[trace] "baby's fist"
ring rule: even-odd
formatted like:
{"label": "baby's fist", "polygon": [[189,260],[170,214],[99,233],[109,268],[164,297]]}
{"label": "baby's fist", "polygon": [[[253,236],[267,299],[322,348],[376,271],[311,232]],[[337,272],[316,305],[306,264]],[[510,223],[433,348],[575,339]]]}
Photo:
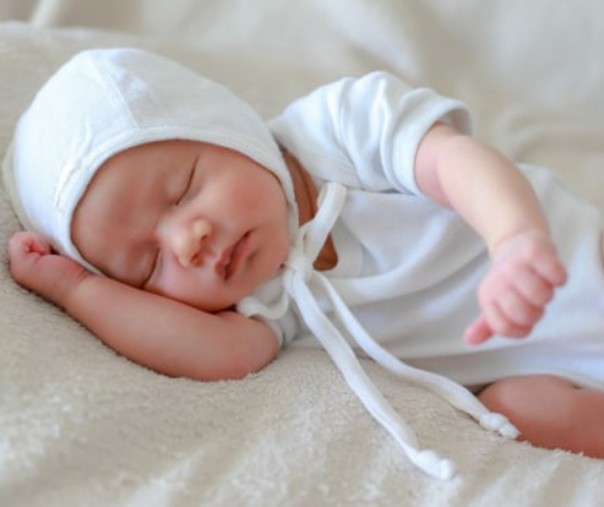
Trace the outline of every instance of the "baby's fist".
{"label": "baby's fist", "polygon": [[478,298],[482,312],[478,319],[466,330],[465,339],[470,344],[482,343],[495,334],[509,337],[520,338],[528,335],[542,316],[546,305],[552,299],[555,289],[566,282],[566,271],[557,255],[555,247],[549,236],[541,231],[527,231],[507,238],[499,247],[494,257],[492,267],[483,280],[478,291]]}
{"label": "baby's fist", "polygon": [[70,291],[82,280],[89,275],[87,271],[77,263],[61,255],[53,253],[51,246],[43,237],[35,233],[27,231],[18,231],[9,240],[9,254],[11,274],[19,284],[39,294],[45,298],[57,304],[62,305]]}

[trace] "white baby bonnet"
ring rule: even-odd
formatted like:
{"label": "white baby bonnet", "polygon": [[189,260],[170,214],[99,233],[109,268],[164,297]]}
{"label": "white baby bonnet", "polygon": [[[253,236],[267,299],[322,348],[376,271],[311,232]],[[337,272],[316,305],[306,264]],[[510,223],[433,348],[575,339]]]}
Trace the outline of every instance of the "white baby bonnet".
{"label": "white baby bonnet", "polygon": [[256,111],[224,87],[197,74],[173,61],[152,53],[135,49],[95,49],[79,53],[65,64],[45,83],[18,122],[13,140],[3,163],[4,181],[19,219],[26,228],[43,234],[57,250],[96,272],[95,268],[85,261],[71,240],[70,226],[74,210],[98,168],[110,157],[130,147],[155,141],[178,139],[208,142],[238,151],[274,172],[281,182],[290,206],[291,231],[295,230],[297,215],[292,182],[280,151],[265,122]]}

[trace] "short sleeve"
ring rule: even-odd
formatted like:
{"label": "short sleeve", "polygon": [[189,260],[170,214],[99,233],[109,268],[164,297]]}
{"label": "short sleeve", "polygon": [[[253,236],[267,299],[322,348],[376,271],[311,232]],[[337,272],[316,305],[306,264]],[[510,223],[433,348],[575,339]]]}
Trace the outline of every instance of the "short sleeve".
{"label": "short sleeve", "polygon": [[346,78],[318,89],[288,106],[281,115],[271,122],[271,128],[278,142],[294,154],[312,175],[326,181],[337,181],[348,186],[374,191],[396,191],[415,194],[419,193],[414,174],[414,165],[418,148],[427,131],[437,122],[447,122],[462,133],[471,134],[471,118],[467,107],[460,101],[442,96],[430,88],[415,88],[398,78],[385,72],[375,72],[359,78]]}

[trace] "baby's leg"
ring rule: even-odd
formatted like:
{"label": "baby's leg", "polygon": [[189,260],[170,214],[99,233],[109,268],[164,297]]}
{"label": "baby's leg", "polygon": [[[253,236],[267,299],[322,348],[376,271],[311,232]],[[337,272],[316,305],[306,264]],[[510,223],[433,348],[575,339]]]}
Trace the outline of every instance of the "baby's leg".
{"label": "baby's leg", "polygon": [[520,438],[536,446],[551,449],[562,449],[598,458],[604,458],[604,391],[578,388],[568,381],[551,375],[529,375],[508,378],[493,383],[480,393],[479,398],[492,411],[504,414],[521,432]]}

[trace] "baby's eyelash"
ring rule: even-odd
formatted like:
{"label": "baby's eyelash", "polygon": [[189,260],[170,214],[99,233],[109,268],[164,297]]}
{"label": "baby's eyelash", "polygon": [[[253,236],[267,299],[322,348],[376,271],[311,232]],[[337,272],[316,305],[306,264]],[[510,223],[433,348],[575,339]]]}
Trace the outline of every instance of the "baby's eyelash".
{"label": "baby's eyelash", "polygon": [[153,277],[161,260],[160,258],[161,254],[161,249],[157,248],[154,253],[152,262],[149,269],[148,273],[145,277],[140,287],[141,289],[145,290]]}
{"label": "baby's eyelash", "polygon": [[182,193],[181,194],[180,198],[178,199],[177,204],[181,204],[187,196],[191,187],[194,177],[196,169],[197,161],[198,160],[196,160],[192,167],[187,180],[186,184]]}

